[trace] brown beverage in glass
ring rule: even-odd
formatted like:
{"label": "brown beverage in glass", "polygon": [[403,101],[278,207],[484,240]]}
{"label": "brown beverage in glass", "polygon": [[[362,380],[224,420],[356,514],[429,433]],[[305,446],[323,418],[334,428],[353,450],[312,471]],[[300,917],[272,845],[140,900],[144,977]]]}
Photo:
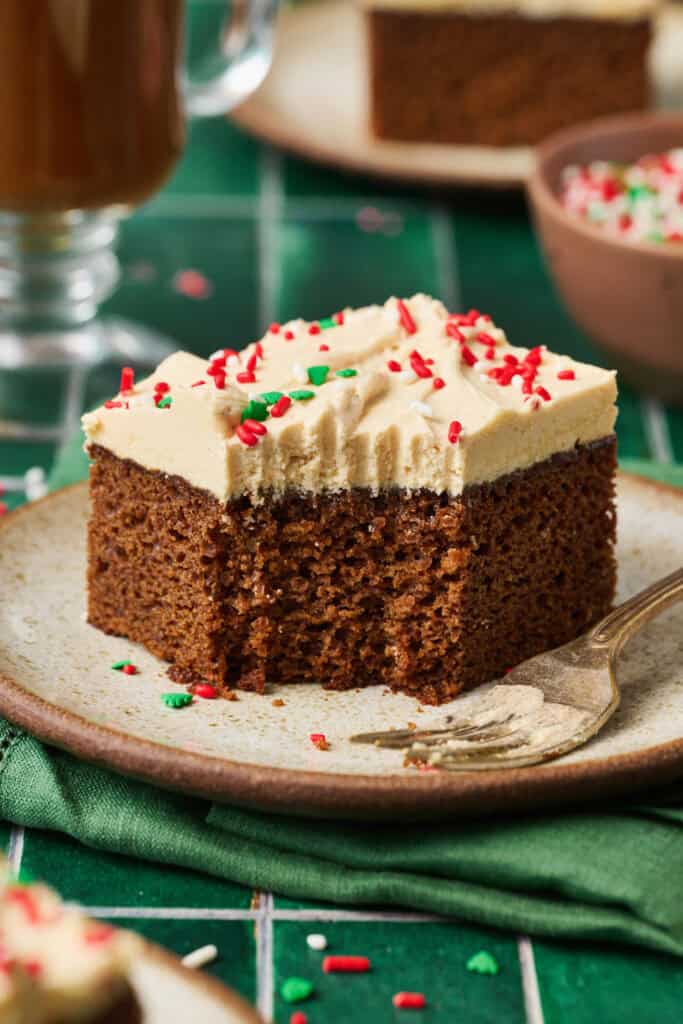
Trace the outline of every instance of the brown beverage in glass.
{"label": "brown beverage in glass", "polygon": [[178,72],[182,46],[183,0],[0,0],[0,210],[28,213],[136,205],[156,192],[179,156],[184,140],[184,120],[178,88]]}

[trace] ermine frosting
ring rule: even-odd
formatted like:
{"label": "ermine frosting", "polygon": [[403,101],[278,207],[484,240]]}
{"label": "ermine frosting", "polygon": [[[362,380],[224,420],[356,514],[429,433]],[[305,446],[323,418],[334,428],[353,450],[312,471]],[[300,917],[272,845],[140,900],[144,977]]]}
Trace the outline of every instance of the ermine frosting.
{"label": "ermine frosting", "polygon": [[468,485],[491,480],[612,433],[616,415],[616,374],[546,352],[545,348],[514,348],[490,318],[474,310],[467,314],[449,314],[442,303],[420,294],[404,301],[392,297],[385,304],[344,311],[326,320],[273,325],[264,338],[237,355],[227,348],[207,361],[181,351],[167,358],[149,378],[133,386],[125,371],[121,394],[82,419],[88,441],[152,470],[175,474],[224,501],[247,494],[255,501],[289,492],[334,492],[352,488],[421,490],[458,495]]}
{"label": "ermine frosting", "polygon": [[139,944],[135,936],[115,930],[109,925],[89,920],[76,910],[62,904],[56,894],[44,885],[23,885],[6,883],[0,893],[0,1021],[21,1024],[46,1024],[57,1021],[67,1024],[92,1020],[113,1006],[126,990],[128,971]]}
{"label": "ermine frosting", "polygon": [[417,13],[426,12],[453,12],[462,14],[481,15],[508,13],[515,13],[529,18],[548,19],[563,17],[630,21],[650,17],[661,5],[659,0],[358,0],[359,5],[367,9],[406,11]]}

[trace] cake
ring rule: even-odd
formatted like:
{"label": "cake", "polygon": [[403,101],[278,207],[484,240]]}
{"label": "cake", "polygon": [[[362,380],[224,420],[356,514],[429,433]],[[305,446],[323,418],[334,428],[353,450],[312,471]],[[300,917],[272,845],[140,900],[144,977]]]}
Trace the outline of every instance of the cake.
{"label": "cake", "polygon": [[649,105],[648,58],[656,0],[362,0],[369,39],[370,108],[372,132],[381,139],[420,142],[507,146],[534,144],[551,132],[593,117],[645,108]]}
{"label": "cake", "polygon": [[5,880],[0,891],[0,1021],[7,1024],[141,1024],[139,1006],[128,981],[128,974],[140,941],[130,933],[118,931],[109,925],[86,918],[78,910],[65,906],[51,889],[41,884],[24,885]]}
{"label": "cake", "polygon": [[180,351],[139,384],[124,370],[120,394],[83,418],[91,464],[87,620],[101,631],[134,640],[173,665],[173,678],[189,685],[206,680],[222,691],[240,688],[262,692],[267,684],[318,683],[336,690],[380,684],[435,704],[502,674],[510,665],[576,637],[610,609],[615,587],[615,374],[536,348],[514,348],[490,318],[477,311],[451,315],[439,301],[419,294],[313,321],[271,325],[265,337],[239,353],[223,348],[207,361]]}

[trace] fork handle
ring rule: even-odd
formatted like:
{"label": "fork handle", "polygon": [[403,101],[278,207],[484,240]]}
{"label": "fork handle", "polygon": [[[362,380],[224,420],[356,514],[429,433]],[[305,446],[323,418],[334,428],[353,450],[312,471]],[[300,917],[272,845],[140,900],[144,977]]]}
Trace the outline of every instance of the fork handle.
{"label": "fork handle", "polygon": [[683,568],[679,568],[672,573],[635,595],[617,608],[597,624],[590,635],[592,643],[597,646],[613,645],[619,650],[626,641],[648,621],[655,617],[667,608],[683,598]]}

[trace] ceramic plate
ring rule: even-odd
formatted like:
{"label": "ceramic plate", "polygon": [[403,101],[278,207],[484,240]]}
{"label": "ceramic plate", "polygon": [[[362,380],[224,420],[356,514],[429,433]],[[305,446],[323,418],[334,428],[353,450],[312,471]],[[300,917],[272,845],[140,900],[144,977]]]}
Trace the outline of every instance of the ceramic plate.
{"label": "ceramic plate", "polygon": [[[160,694],[181,689],[168,681],[165,664],[124,639],[106,636],[84,622],[86,484],[79,484],[54,494],[7,517],[0,532],[0,712],[42,738],[86,758],[159,784],[219,800],[291,813],[386,818],[474,813],[601,796],[672,778],[683,772],[683,603],[656,620],[628,645],[618,665],[623,705],[598,738],[580,750],[555,762],[525,769],[477,773],[420,772],[402,766],[402,752],[349,743],[349,737],[356,732],[440,723],[453,705],[419,710],[415,698],[387,693],[381,686],[341,693],[327,692],[319,685],[290,685],[273,688],[264,696],[242,692],[236,702],[198,700],[178,711],[164,706]],[[622,474],[619,483],[619,599],[624,599],[683,563],[683,492]],[[132,659],[141,673],[130,677],[110,668],[114,661]],[[331,749],[320,752],[308,740],[311,732],[325,732]],[[459,707],[476,698],[480,690],[457,700]]]}
{"label": "ceramic plate", "polygon": [[[364,28],[360,11],[348,0],[285,7],[279,21],[274,66],[260,89],[230,116],[245,129],[284,148],[314,160],[351,170],[408,182],[444,185],[473,185],[492,188],[520,186],[531,168],[532,150],[528,147],[504,148],[396,143],[375,140],[368,129],[367,60]],[[683,10],[671,6],[662,13],[652,54],[652,71],[658,106],[678,108],[683,100]]]}
{"label": "ceramic plate", "polygon": [[131,984],[142,1010],[141,1024],[185,1024],[195,1021],[205,1024],[262,1024],[256,1013],[242,998],[207,974],[183,967],[178,959],[155,946],[145,944],[143,955],[138,959],[132,971]]}

